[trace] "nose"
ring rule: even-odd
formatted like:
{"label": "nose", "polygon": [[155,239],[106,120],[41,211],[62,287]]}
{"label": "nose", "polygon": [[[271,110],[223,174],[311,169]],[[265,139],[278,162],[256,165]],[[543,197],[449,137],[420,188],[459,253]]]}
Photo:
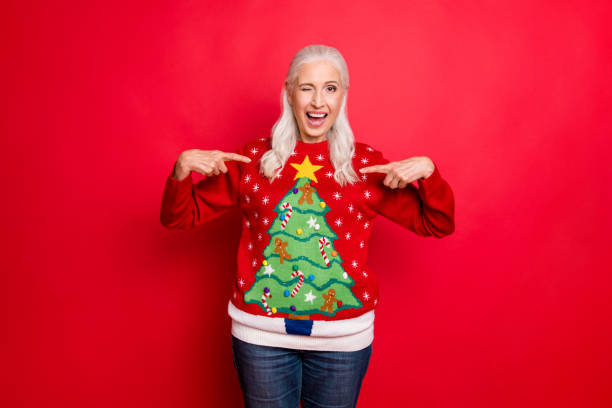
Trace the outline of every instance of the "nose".
{"label": "nose", "polygon": [[323,97],[321,94],[322,91],[316,92],[316,90],[313,94],[313,97],[311,102],[312,104],[315,108],[319,108],[322,107]]}

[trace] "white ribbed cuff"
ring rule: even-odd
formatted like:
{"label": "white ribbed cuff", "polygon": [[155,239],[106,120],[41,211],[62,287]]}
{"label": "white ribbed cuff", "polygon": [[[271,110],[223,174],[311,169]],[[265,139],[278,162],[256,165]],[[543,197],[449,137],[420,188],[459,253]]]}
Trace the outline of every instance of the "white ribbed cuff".
{"label": "white ribbed cuff", "polygon": [[310,335],[287,334],[285,326],[285,318],[250,314],[235,307],[230,299],[228,303],[228,313],[232,320],[232,335],[246,342],[261,345],[297,349],[327,351],[355,351],[360,350],[372,344],[374,336],[374,309],[354,318],[331,321],[314,320]]}

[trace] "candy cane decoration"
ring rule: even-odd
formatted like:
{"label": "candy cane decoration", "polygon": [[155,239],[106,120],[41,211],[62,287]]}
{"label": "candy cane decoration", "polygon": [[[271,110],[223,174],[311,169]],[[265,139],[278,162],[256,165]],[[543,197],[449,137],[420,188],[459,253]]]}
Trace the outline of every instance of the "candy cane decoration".
{"label": "candy cane decoration", "polygon": [[299,270],[295,270],[291,275],[291,277],[294,277],[299,275],[299,280],[294,289],[292,290],[291,297],[294,297],[300,289],[303,283],[304,277],[303,273]]}
{"label": "candy cane decoration", "polygon": [[287,223],[291,216],[292,212],[292,207],[289,203],[285,202],[281,205],[281,208],[288,208],[288,210],[286,214],[285,213],[285,217],[281,224],[281,229],[284,229]]}
{"label": "candy cane decoration", "polygon": [[322,256],[327,266],[331,265],[330,264],[330,262],[323,248],[323,245],[330,247],[330,243],[328,239],[325,237],[323,237],[319,239],[319,248]]}
{"label": "candy cane decoration", "polygon": [[261,299],[267,311],[267,315],[271,315],[272,314],[271,310],[266,301],[266,297],[271,297],[273,296],[269,293],[269,289],[267,288],[265,288]]}

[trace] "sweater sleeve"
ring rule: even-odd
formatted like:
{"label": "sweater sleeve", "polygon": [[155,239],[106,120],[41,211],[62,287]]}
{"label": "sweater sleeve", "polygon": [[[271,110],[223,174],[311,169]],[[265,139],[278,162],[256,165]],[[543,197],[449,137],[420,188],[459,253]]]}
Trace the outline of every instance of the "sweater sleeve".
{"label": "sweater sleeve", "polygon": [[[243,162],[233,160],[223,161],[228,171],[217,175],[206,176],[197,183],[193,183],[191,173],[181,181],[173,177],[175,162],[166,180],[162,198],[160,218],[161,224],[170,229],[177,229],[188,230],[196,227],[219,216],[239,204],[238,189]],[[234,152],[243,155],[243,148],[238,148]]]}
{"label": "sweater sleeve", "polygon": [[[455,230],[454,215],[454,196],[450,186],[441,176],[438,167],[434,164],[434,170],[429,177],[417,180],[418,188],[411,183],[402,188],[392,189],[382,183],[386,175],[382,173],[377,173],[376,183],[379,193],[374,210],[381,215],[421,236],[434,236],[438,238],[451,234]],[[379,151],[376,164],[384,164],[389,162]]]}

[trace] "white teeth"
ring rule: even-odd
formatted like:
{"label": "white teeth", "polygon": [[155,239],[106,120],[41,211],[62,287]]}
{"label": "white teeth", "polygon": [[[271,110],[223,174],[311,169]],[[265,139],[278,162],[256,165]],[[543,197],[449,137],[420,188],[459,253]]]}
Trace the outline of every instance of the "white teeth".
{"label": "white teeth", "polygon": [[309,116],[316,118],[321,118],[325,116],[327,114],[323,113],[317,113],[319,114],[312,113],[308,113]]}

